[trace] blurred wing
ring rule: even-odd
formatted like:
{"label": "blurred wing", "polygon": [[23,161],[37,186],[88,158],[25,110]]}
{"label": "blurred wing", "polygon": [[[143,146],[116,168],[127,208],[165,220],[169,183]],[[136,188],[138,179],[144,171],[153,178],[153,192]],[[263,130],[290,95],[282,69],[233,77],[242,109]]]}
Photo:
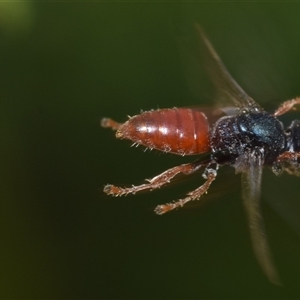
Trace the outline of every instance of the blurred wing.
{"label": "blurred wing", "polygon": [[221,99],[225,106],[249,107],[253,109],[257,109],[261,110],[260,106],[242,89],[232,77],[226,68],[202,29],[199,24],[195,24],[195,26],[200,44],[203,45],[203,54],[206,66],[211,80],[217,89],[220,94]]}
{"label": "blurred wing", "polygon": [[275,284],[280,284],[280,281],[272,260],[271,254],[267,240],[264,228],[264,224],[263,219],[261,214],[260,203],[260,194],[262,174],[262,169],[263,161],[260,155],[250,154],[249,159],[249,168],[243,170],[242,176],[243,198],[246,211],[248,218],[249,225],[251,238],[254,252],[259,263],[262,269],[271,282]]}

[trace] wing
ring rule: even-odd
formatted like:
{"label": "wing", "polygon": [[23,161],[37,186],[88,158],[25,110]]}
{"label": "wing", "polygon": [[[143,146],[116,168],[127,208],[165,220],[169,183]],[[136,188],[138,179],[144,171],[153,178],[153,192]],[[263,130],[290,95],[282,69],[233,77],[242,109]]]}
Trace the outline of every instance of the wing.
{"label": "wing", "polygon": [[244,169],[242,175],[243,199],[248,219],[252,243],[255,255],[262,269],[271,282],[275,284],[281,284],[276,270],[274,266],[265,232],[263,219],[261,214],[260,203],[260,193],[262,174],[263,161],[261,154],[253,153],[248,156],[248,168]]}
{"label": "wing", "polygon": [[211,80],[217,89],[220,94],[220,97],[225,106],[250,107],[248,108],[261,110],[261,107],[244,91],[232,77],[226,68],[202,29],[199,24],[195,24],[196,29],[199,42],[203,47],[203,54],[205,63]]}

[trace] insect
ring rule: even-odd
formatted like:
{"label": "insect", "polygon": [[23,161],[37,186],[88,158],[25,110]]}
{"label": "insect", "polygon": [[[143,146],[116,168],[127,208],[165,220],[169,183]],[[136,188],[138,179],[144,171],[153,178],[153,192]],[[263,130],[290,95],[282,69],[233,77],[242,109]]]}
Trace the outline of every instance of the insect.
{"label": "insect", "polygon": [[116,130],[116,138],[133,140],[134,145],[141,145],[164,152],[180,155],[200,155],[197,160],[171,168],[140,185],[128,187],[120,187],[109,184],[104,187],[104,192],[109,195],[120,196],[131,194],[144,190],[153,190],[167,184],[178,174],[184,174],[188,175],[202,169],[205,182],[198,188],[188,193],[185,198],[157,206],[154,211],[160,215],[180,207],[191,201],[198,199],[207,192],[210,186],[217,176],[218,168],[225,165],[234,166],[236,173],[242,173],[242,195],[248,219],[251,238],[255,255],[263,271],[272,283],[279,284],[280,280],[273,262],[264,230],[263,221],[260,209],[260,202],[262,171],[264,166],[271,167],[273,172],[277,175],[286,172],[292,175],[300,176],[300,120],[294,120],[286,130],[278,117],[294,109],[300,102],[300,97],[283,102],[274,113],[268,113],[245,92],[230,75],[200,26],[196,24],[195,28],[198,41],[203,50],[204,61],[207,65],[209,75],[221,96],[222,102],[222,107],[213,110],[220,113],[215,123],[211,124],[208,115],[201,110],[188,108],[176,108],[147,111],[132,117],[126,122],[122,124],[108,118],[102,118],[101,126]]}

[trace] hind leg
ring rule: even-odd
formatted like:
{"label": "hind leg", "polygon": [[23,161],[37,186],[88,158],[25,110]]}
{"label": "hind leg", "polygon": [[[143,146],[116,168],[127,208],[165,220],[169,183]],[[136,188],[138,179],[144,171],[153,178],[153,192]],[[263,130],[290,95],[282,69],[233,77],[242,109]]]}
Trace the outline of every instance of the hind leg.
{"label": "hind leg", "polygon": [[191,174],[195,172],[201,168],[207,166],[207,162],[196,161],[194,162],[180,165],[167,170],[164,172],[156,176],[151,179],[147,179],[148,183],[136,186],[128,187],[119,187],[109,184],[104,187],[104,191],[106,194],[111,195],[116,197],[125,195],[130,194],[134,194],[137,192],[145,190],[152,190],[157,189],[164,185],[168,184],[175,176],[181,173],[187,175]]}
{"label": "hind leg", "polygon": [[215,179],[217,175],[217,169],[207,168],[204,173],[203,176],[206,180],[206,182],[198,188],[193,191],[188,193],[186,198],[180,199],[172,203],[168,203],[163,205],[160,205],[155,208],[155,212],[160,215],[182,206],[188,202],[191,201],[198,200],[201,196],[207,192],[211,184]]}
{"label": "hind leg", "polygon": [[102,127],[107,128],[112,128],[110,129],[115,130],[119,129],[119,128],[122,124],[123,123],[119,123],[109,118],[102,118],[101,122],[100,123]]}

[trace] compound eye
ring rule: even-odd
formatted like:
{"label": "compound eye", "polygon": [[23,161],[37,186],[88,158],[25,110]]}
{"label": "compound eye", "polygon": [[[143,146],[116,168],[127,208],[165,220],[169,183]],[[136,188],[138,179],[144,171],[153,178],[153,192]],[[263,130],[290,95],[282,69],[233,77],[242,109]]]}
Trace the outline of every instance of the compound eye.
{"label": "compound eye", "polygon": [[239,125],[241,131],[244,132],[248,132],[248,128],[245,123],[241,122]]}
{"label": "compound eye", "polygon": [[249,120],[247,115],[241,115],[238,120],[238,126],[241,133],[245,133],[250,134],[253,132],[250,132],[250,127]]}

